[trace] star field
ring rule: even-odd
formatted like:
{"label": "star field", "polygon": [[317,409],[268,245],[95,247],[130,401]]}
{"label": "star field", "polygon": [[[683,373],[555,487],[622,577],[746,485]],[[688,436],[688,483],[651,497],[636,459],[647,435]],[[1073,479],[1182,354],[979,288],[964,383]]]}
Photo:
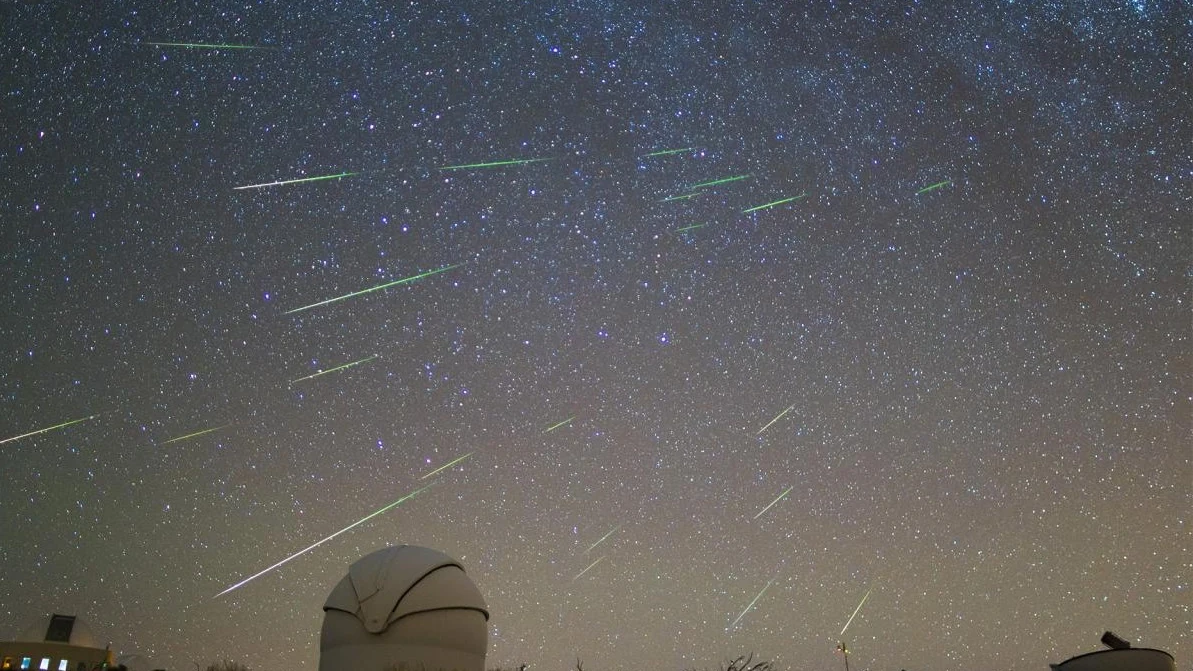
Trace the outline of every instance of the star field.
{"label": "star field", "polygon": [[[1191,20],[1182,2],[757,3],[753,2],[315,3],[12,3],[3,9],[0,215],[0,638],[51,612],[79,614],[118,652],[138,652],[173,670],[228,657],[260,670],[315,667],[323,600],[355,559],[386,544],[427,545],[460,559],[490,605],[489,667],[705,669],[751,651],[782,669],[837,668],[844,639],[853,669],[1037,668],[1095,649],[1104,629],[1187,662],[1193,652],[1190,316]],[[431,482],[427,491],[218,598],[215,594]]]}

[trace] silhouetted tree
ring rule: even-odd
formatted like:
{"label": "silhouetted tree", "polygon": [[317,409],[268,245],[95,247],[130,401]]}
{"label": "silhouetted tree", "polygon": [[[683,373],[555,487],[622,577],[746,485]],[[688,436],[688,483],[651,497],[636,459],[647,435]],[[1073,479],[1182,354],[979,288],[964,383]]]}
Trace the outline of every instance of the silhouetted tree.
{"label": "silhouetted tree", "polygon": [[772,662],[766,661],[753,662],[754,653],[751,653],[747,656],[741,656],[725,663],[724,671],[774,671]]}
{"label": "silhouetted tree", "polygon": [[[772,662],[768,661],[753,662],[754,653],[748,655],[740,656],[734,659],[727,661],[720,667],[721,671],[775,671]],[[694,668],[688,671],[696,671]]]}

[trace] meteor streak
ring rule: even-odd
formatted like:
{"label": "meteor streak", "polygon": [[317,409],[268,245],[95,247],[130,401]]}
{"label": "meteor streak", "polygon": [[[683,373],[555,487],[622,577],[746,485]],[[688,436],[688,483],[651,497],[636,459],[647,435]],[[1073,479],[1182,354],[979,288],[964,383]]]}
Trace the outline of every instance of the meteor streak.
{"label": "meteor streak", "polygon": [[753,607],[771,585],[775,581],[773,577],[766,585],[733,622],[728,629],[732,630],[739,622]]}
{"label": "meteor streak", "polygon": [[568,424],[574,420],[576,416],[574,415],[547,428],[542,433],[549,433],[559,428]]}
{"label": "meteor streak", "polygon": [[696,193],[691,193],[667,197],[660,200],[659,202],[669,202],[681,200],[688,199],[702,195],[702,194],[698,192]]}
{"label": "meteor streak", "polygon": [[739,181],[746,179],[753,175],[745,174],[704,182],[693,185],[689,188],[695,189]]}
{"label": "meteor streak", "polygon": [[301,183],[320,181],[340,178],[357,175],[357,172],[343,172],[338,174],[326,175],[265,183],[234,187],[234,190],[242,190]]}
{"label": "meteor streak", "polygon": [[424,479],[435,475],[459,463],[473,455],[475,451],[466,454],[422,476],[420,479]]}
{"label": "meteor streak", "polygon": [[237,583],[217,594],[213,598],[218,598],[273,570],[332,539],[395,507],[431,487],[434,483],[427,485],[408,494],[394,502],[368,515],[354,523],[330,535],[300,551]]}
{"label": "meteor streak", "polygon": [[939,189],[952,184],[952,180],[945,180],[925,187],[920,189],[916,193],[916,195],[920,195],[926,193]]}
{"label": "meteor streak", "polygon": [[793,486],[787,489],[774,500],[755,515],[753,519],[757,519],[789,494],[793,490]]}
{"label": "meteor streak", "polygon": [[1,440],[0,444],[3,444],[16,441],[20,439],[37,435],[93,419],[100,415],[97,414],[65,422],[52,426]]}
{"label": "meteor streak", "polygon": [[199,431],[166,440],[159,444],[159,446],[168,444],[196,437],[220,430],[231,426],[231,423]]}
{"label": "meteor streak", "polygon": [[292,384],[324,375],[342,370],[376,359],[380,355],[374,355],[369,357],[351,362],[326,370],[321,370],[313,374],[293,380],[289,383]]}
{"label": "meteor streak", "polygon": [[756,206],[743,210],[742,213],[751,213],[757,211],[771,208],[783,204],[805,198],[809,194],[805,193],[798,196],[785,198],[768,203]]}
{"label": "meteor streak", "polygon": [[861,601],[840,632],[839,636],[843,635],[848,627],[860,610],[868,598],[873,589],[872,587],[865,595]]}
{"label": "meteor streak", "polygon": [[595,566],[606,557],[603,556],[594,561],[583,570],[579,573],[574,576],[572,580],[574,581],[582,576]]}
{"label": "meteor streak", "polygon": [[462,263],[449,265],[435,270],[429,271],[405,278],[393,281],[365,289],[315,303],[284,312],[283,314],[290,314],[321,306],[399,285],[412,282],[423,278],[441,273],[462,266]]}
{"label": "meteor streak", "polygon": [[608,538],[621,528],[622,525],[618,525],[615,527],[594,543],[585,550],[583,554],[586,554],[599,545]]}
{"label": "meteor streak", "polygon": [[501,161],[479,163],[443,166],[439,167],[439,170],[459,170],[477,168],[484,168],[527,164],[548,161],[552,159],[546,158],[537,158],[533,159],[517,159]]}
{"label": "meteor streak", "polygon": [[696,229],[707,226],[707,224],[697,224],[675,229],[674,233],[680,233]]}
{"label": "meteor streak", "polygon": [[646,154],[643,157],[653,157],[677,154],[681,153],[694,151],[694,148],[681,148],[677,149],[662,150]]}
{"label": "meteor streak", "polygon": [[793,404],[779,414],[773,419],[756,432],[756,435],[759,435],[775,423],[793,409],[796,406]]}
{"label": "meteor streak", "polygon": [[252,45],[225,44],[203,43],[184,43],[162,42],[142,42],[142,44],[158,46],[194,48],[225,49],[246,50],[273,50],[273,47],[268,47]]}

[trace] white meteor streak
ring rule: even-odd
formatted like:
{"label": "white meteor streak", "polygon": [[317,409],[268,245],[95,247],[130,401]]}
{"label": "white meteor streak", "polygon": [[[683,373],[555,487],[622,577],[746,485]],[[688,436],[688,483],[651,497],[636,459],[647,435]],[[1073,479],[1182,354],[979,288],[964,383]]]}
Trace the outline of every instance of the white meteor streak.
{"label": "white meteor streak", "polygon": [[559,428],[568,424],[573,421],[577,417],[574,415],[564,420],[552,425],[544,430],[542,433],[549,433]]}
{"label": "white meteor streak", "polygon": [[778,497],[756,514],[753,519],[757,519],[784,498],[795,488],[792,486],[779,495]]}
{"label": "white meteor streak", "polygon": [[43,433],[93,419],[101,415],[97,414],[65,422],[52,426],[29,432],[23,434],[0,440],[0,444],[4,444]]}
{"label": "white meteor streak", "polygon": [[391,509],[431,487],[434,483],[413,491],[394,502],[372,513],[352,524],[293,554],[286,558],[216,594],[213,598],[218,598],[308,552],[328,541]]}
{"label": "white meteor streak", "polygon": [[611,530],[590,546],[585,550],[583,554],[586,554],[595,548],[612,535],[621,528],[622,525],[618,525]]}
{"label": "white meteor streak", "polygon": [[870,588],[865,595],[853,613],[847,621],[841,631],[839,636],[843,635],[868,598],[873,588]]}
{"label": "white meteor streak", "polygon": [[255,189],[276,186],[311,182],[342,178],[359,174],[355,172],[342,172],[342,173],[287,180],[278,181],[233,187],[234,190],[238,190]]}
{"label": "white meteor streak", "polygon": [[773,419],[760,429],[757,431],[756,435],[759,435],[783,417],[796,406],[793,404],[779,414]]}
{"label": "white meteor streak", "polygon": [[572,580],[574,581],[581,577],[594,567],[606,557],[603,556],[594,561],[583,570],[579,573],[574,576]]}
{"label": "white meteor streak", "polygon": [[311,379],[359,365],[378,358],[379,354],[347,363],[325,370],[320,370],[317,372],[291,381],[291,384]]}
{"label": "white meteor streak", "polygon": [[774,582],[774,578],[772,578],[741,613],[737,617],[731,624],[728,629],[732,630],[740,621],[753,607],[772,584]]}

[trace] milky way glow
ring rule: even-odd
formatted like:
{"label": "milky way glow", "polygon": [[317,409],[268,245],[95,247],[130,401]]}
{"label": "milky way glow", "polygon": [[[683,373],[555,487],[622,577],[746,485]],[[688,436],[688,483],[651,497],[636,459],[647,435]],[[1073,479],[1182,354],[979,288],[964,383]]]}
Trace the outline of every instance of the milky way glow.
{"label": "milky way glow", "polygon": [[[353,562],[376,549],[404,544],[431,547],[458,560],[491,608],[486,668],[708,669],[751,652],[778,671],[843,668],[831,647],[848,636],[850,669],[1040,669],[1098,648],[1101,631],[1117,628],[1135,646],[1169,650],[1188,668],[1193,404],[1189,199],[1188,2],[777,3],[527,2],[213,2],[4,2],[0,49],[6,49],[0,187],[0,565],[0,640],[57,611],[83,618],[116,655],[145,653],[152,668],[200,669],[226,658],[254,669],[314,668],[325,599]],[[296,557],[294,553],[430,482],[438,485]]]}

